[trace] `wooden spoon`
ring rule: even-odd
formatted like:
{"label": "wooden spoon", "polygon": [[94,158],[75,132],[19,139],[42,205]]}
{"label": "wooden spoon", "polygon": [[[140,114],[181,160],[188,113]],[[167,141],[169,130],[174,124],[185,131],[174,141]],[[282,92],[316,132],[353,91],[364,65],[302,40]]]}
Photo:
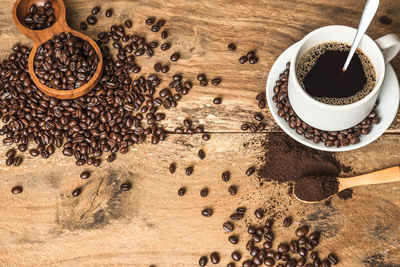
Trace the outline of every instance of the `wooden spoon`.
{"label": "wooden spoon", "polygon": [[[55,23],[49,28],[41,30],[30,30],[24,23],[24,18],[30,11],[30,7],[33,3],[39,6],[44,4],[45,0],[16,0],[16,1],[13,7],[13,18],[16,25],[20,32],[29,38],[33,41],[33,47],[29,57],[28,66],[30,75],[35,85],[42,91],[48,95],[60,99],[74,99],[84,95],[91,91],[96,85],[100,79],[103,67],[103,60],[100,48],[94,40],[87,36],[70,28],[66,20],[66,9],[63,0],[50,0],[54,9],[54,13],[56,18]],[[37,48],[43,43],[51,39],[54,35],[58,35],[63,32],[70,33],[90,43],[96,52],[99,60],[96,72],[90,80],[85,84],[78,88],[70,90],[59,90],[51,88],[41,83],[35,73],[33,63]]]}
{"label": "wooden spoon", "polygon": [[[400,166],[393,167],[377,171],[366,174],[353,177],[349,178],[337,178],[339,183],[338,193],[346,189],[355,187],[360,186],[377,184],[381,184],[395,182],[400,182]],[[329,196],[324,199],[317,201],[306,201],[301,199],[295,194],[294,194],[297,199],[305,203],[315,203],[326,200],[333,195]],[[296,190],[293,191],[296,192]]]}

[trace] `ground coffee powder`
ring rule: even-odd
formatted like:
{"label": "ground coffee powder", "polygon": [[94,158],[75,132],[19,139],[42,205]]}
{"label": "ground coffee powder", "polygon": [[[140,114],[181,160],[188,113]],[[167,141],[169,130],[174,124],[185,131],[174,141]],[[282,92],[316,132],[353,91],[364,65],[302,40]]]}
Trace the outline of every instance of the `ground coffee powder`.
{"label": "ground coffee powder", "polygon": [[301,178],[296,182],[294,189],[294,193],[299,199],[307,201],[320,201],[329,197],[338,192],[338,186],[339,184],[337,178],[334,176],[328,176],[321,175],[317,176],[309,176]]}
{"label": "ground coffee powder", "polygon": [[[297,142],[285,134],[279,133],[271,133],[262,143],[265,152],[261,158],[262,166],[256,170],[261,184],[267,181],[275,181],[279,183],[289,183],[290,186],[301,181],[304,177],[313,176],[317,176],[323,181],[329,177],[338,177],[341,171],[349,172],[350,168],[343,165],[335,158],[335,153],[316,150],[305,146]],[[340,198],[346,199],[351,198],[352,192],[351,190]],[[308,183],[309,191],[315,191],[315,185]]]}

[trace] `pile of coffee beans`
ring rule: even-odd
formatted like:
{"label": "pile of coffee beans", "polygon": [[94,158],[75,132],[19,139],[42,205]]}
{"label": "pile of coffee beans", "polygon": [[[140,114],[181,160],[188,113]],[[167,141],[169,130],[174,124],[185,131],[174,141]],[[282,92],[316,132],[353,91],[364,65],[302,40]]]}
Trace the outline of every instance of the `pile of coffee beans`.
{"label": "pile of coffee beans", "polygon": [[258,58],[255,53],[254,51],[250,51],[246,54],[248,55],[245,55],[239,58],[240,65],[241,64],[246,64],[244,63],[249,62],[251,64],[256,64],[258,62]]}
{"label": "pile of coffee beans", "polygon": [[[309,233],[310,229],[308,225],[299,226],[294,232],[296,237],[290,241],[286,242],[280,242],[280,244],[273,244],[276,237],[273,228],[274,220],[268,218],[263,224],[258,226],[252,225],[248,226],[247,231],[250,237],[245,246],[246,250],[249,254],[248,258],[238,250],[234,250],[231,254],[232,262],[228,263],[227,267],[236,267],[235,262],[242,261],[241,267],[251,267],[264,265],[268,266],[287,267],[305,266],[306,267],[329,267],[332,265],[337,265],[339,261],[336,255],[331,253],[324,259],[320,258],[315,248],[319,245],[321,233],[317,232]],[[227,238],[231,244],[236,245],[239,240],[238,236],[231,234],[236,229],[233,222],[227,220],[222,226],[223,230],[231,235]],[[220,262],[220,258],[218,252],[213,252],[210,256],[210,261],[215,264]],[[283,227],[288,228],[293,224],[293,218],[289,216],[283,220]],[[264,209],[256,209],[254,214],[256,218],[260,220],[264,218]],[[199,260],[199,266],[206,266],[208,261],[208,256],[201,256]],[[236,213],[240,210],[247,210],[242,207],[237,209]]]}
{"label": "pile of coffee beans", "polygon": [[54,8],[52,6],[52,2],[50,1],[46,1],[43,5],[39,6],[33,3],[30,7],[30,11],[24,18],[24,22],[27,27],[32,30],[42,30],[50,27],[55,23],[56,19],[54,12]]}
{"label": "pile of coffee beans", "polygon": [[[73,100],[60,100],[47,96],[36,87],[29,76],[28,63],[30,49],[24,46],[14,45],[12,54],[0,64],[0,117],[4,124],[0,130],[0,135],[4,135],[3,144],[9,146],[16,144],[22,145],[20,151],[29,151],[30,156],[48,158],[60,147],[64,156],[75,157],[77,167],[87,164],[97,166],[101,165],[101,156],[105,153],[110,153],[107,158],[108,163],[115,160],[117,151],[123,154],[128,152],[130,146],[144,141],[151,134],[151,143],[156,144],[166,138],[166,131],[157,124],[166,117],[158,111],[162,106],[166,109],[177,106],[177,102],[192,88],[192,83],[187,80],[183,82],[182,76],[178,74],[174,75],[169,87],[161,93],[159,98],[155,95],[161,79],[153,74],[132,79],[129,74],[138,73],[142,70],[135,62],[135,56],[129,54],[138,49],[152,46],[146,43],[145,38],[134,34],[126,34],[124,25],[113,25],[109,31],[100,33],[98,42],[103,56],[104,70],[99,82],[91,92],[84,96]],[[76,62],[76,54],[71,55],[70,50],[92,56],[91,50],[70,35],[66,34],[54,38],[39,51],[40,57],[36,60],[43,60],[43,66],[36,65],[37,76],[48,79],[46,83],[58,78],[60,85],[73,79],[68,76],[59,77],[60,74],[69,74],[79,79],[84,69],[93,71],[94,65]],[[110,39],[114,40],[113,47],[119,51],[115,60],[108,46]],[[49,66],[47,57],[57,59],[56,63]],[[129,39],[130,43],[123,47],[120,40]],[[198,126],[195,132],[204,132],[203,128]],[[60,63],[67,63],[71,63],[62,67]],[[170,89],[176,90],[174,95]],[[91,75],[87,74],[85,80]]]}
{"label": "pile of coffee beans", "polygon": [[[15,149],[11,149],[7,151],[6,156],[6,165],[9,166],[13,165],[15,166],[19,166],[22,162],[22,158],[18,156],[16,156],[16,151]],[[20,146],[23,145],[22,143]]]}
{"label": "pile of coffee beans", "polygon": [[[182,133],[192,134],[197,133],[204,133],[204,127],[200,125],[198,126],[194,126],[191,120],[187,118],[183,120],[184,127],[179,127],[175,128],[174,132],[177,133],[181,134]],[[207,137],[206,139],[208,140]],[[190,86],[191,88],[191,85]]]}
{"label": "pile of coffee beans", "polygon": [[85,41],[71,33],[61,33],[60,35],[56,35],[46,42],[38,47],[34,59],[34,70],[40,82],[45,85],[54,89],[63,90],[70,90],[78,88],[87,83],[93,76],[97,69],[99,58],[94,49],[89,42]]}

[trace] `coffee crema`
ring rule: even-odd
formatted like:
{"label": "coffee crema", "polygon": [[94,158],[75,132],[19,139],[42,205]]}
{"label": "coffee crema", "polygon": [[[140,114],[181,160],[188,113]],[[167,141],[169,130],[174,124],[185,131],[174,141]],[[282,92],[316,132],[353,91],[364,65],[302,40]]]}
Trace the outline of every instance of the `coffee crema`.
{"label": "coffee crema", "polygon": [[308,49],[301,57],[296,67],[296,75],[299,82],[302,87],[310,96],[319,101],[327,104],[336,105],[344,105],[353,103],[359,101],[367,95],[374,89],[376,82],[376,74],[375,69],[369,58],[359,49],[357,49],[346,72],[341,71],[351,47],[349,44],[337,42],[325,42]]}

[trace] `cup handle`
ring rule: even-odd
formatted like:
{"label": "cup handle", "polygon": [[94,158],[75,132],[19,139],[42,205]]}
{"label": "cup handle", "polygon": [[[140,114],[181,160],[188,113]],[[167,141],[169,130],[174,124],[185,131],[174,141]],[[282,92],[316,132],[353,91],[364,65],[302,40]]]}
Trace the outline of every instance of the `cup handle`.
{"label": "cup handle", "polygon": [[395,34],[388,34],[384,36],[383,36],[376,40],[375,41],[380,49],[382,50],[382,53],[385,60],[385,64],[387,64],[399,53],[400,49],[400,38]]}

